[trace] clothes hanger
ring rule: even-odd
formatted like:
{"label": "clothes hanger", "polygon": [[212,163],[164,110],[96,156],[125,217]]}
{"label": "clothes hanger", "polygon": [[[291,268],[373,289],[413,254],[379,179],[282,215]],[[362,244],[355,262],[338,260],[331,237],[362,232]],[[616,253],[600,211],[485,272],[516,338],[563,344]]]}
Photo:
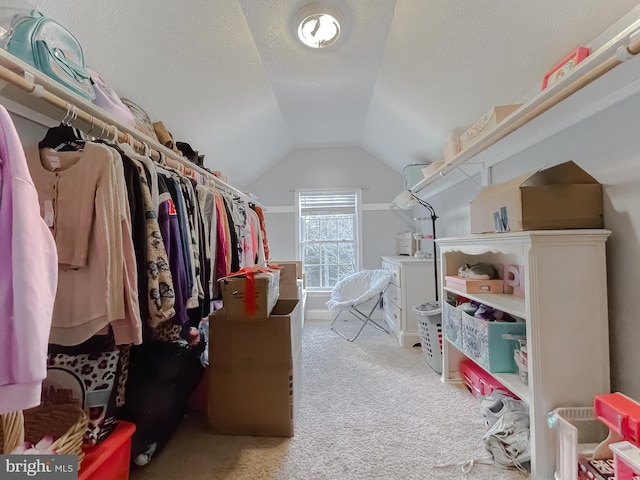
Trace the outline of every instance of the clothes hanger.
{"label": "clothes hanger", "polygon": [[67,103],[67,111],[59,126],[50,128],[45,135],[45,136],[38,144],[39,149],[50,148],[58,152],[67,151],[76,151],[80,150],[84,147],[86,140],[85,134],[80,130],[72,126],[72,122],[77,119],[77,106]]}

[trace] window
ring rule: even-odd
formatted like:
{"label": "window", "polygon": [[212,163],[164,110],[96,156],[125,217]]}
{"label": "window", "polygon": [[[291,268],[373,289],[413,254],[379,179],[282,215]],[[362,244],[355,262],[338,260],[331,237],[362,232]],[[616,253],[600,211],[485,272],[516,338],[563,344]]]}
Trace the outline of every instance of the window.
{"label": "window", "polygon": [[299,252],[306,278],[307,288],[318,290],[327,290],[332,288],[339,280],[359,270],[360,262],[359,231],[359,210],[360,204],[359,191],[351,190],[335,190],[333,191],[298,191],[297,195]]}

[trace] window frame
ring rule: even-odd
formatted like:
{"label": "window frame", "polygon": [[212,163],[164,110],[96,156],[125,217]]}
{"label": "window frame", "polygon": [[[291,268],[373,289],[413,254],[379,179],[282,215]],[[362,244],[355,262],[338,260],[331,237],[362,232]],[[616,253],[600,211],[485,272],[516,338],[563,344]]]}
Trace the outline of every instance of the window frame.
{"label": "window frame", "polygon": [[[353,194],[355,198],[355,237],[356,259],[355,272],[361,270],[362,266],[363,251],[362,234],[362,212],[361,189],[357,188],[321,188],[317,189],[309,188],[295,189],[295,212],[296,216],[295,221],[295,250],[296,259],[303,262],[303,272],[304,270],[304,261],[302,253],[302,248],[301,229],[302,223],[300,197],[307,193],[311,193],[331,195],[344,194]],[[307,286],[308,290],[314,292],[328,292],[332,290],[332,287],[312,287]]]}

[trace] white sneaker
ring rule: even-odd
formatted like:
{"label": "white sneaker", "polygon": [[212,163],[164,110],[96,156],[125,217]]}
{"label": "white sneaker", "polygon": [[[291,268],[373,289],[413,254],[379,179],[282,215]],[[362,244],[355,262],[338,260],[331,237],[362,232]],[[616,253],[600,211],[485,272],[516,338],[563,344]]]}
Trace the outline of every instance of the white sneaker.
{"label": "white sneaker", "polygon": [[516,411],[512,411],[506,413],[496,421],[483,437],[486,447],[492,454],[496,462],[505,466],[514,466],[522,471],[526,470],[523,465],[531,461],[530,444],[529,419],[527,413]]}
{"label": "white sneaker", "polygon": [[484,418],[488,428],[492,427],[496,422],[499,419],[508,412],[520,412],[528,414],[528,406],[520,400],[517,400],[500,390],[495,390],[486,396],[478,395],[478,402],[480,411]]}

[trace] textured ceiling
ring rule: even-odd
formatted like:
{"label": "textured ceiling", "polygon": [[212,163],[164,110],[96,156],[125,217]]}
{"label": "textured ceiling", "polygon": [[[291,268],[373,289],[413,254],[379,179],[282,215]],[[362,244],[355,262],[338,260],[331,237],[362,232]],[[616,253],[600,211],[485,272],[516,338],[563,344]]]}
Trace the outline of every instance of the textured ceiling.
{"label": "textured ceiling", "polygon": [[292,17],[311,0],[192,0],[183,3],[170,0],[51,1],[35,0],[28,3],[68,27],[82,43],[86,59],[118,93],[142,106],[154,121],[162,120],[177,140],[186,141],[206,156],[207,167],[223,171],[236,185],[248,185],[295,148],[331,146],[360,146],[399,172],[405,164],[440,159],[448,130],[467,127],[494,105],[513,103],[537,88],[548,69],[578,45],[586,44],[638,4],[629,0],[325,0],[341,8],[350,27],[338,45],[326,51],[312,51],[295,42],[291,34]]}

